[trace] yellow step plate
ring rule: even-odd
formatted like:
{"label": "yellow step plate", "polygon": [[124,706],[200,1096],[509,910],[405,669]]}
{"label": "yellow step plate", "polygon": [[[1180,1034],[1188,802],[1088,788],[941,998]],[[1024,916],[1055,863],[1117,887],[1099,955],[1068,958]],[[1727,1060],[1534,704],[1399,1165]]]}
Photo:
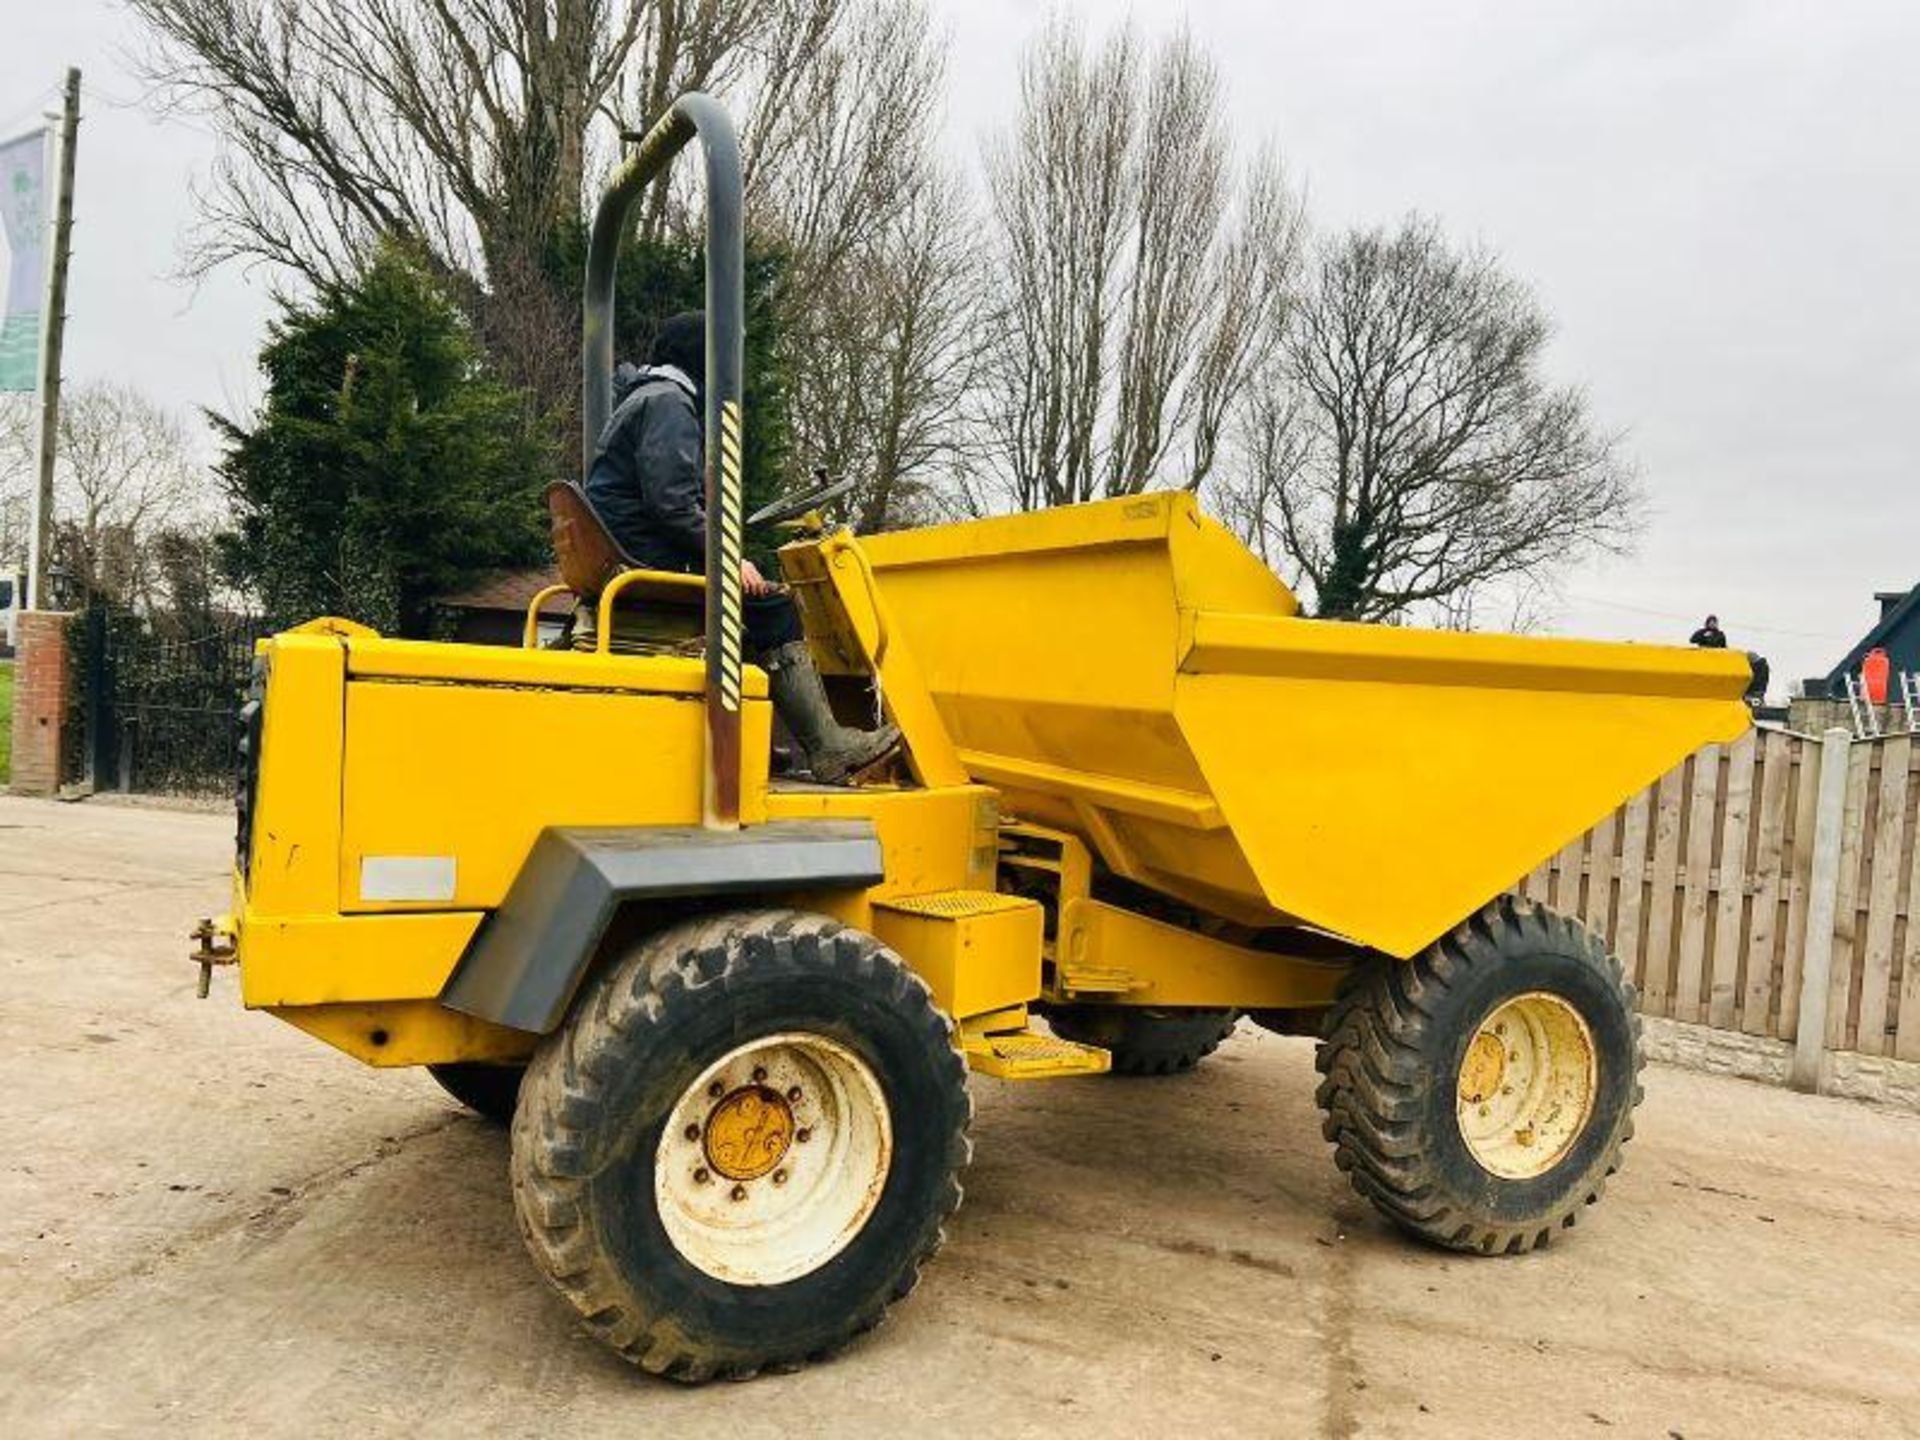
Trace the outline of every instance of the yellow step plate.
{"label": "yellow step plate", "polygon": [[963,1045],[972,1070],[1007,1080],[1035,1080],[1104,1073],[1111,1067],[1108,1050],[1026,1031],[966,1036]]}

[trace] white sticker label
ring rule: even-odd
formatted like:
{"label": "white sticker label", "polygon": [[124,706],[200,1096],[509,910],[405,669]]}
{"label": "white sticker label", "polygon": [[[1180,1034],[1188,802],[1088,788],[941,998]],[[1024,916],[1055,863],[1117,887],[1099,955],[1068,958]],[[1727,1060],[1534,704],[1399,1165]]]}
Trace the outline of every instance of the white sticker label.
{"label": "white sticker label", "polygon": [[412,902],[451,902],[456,889],[456,862],[454,856],[364,856],[361,863],[360,894],[363,901]]}

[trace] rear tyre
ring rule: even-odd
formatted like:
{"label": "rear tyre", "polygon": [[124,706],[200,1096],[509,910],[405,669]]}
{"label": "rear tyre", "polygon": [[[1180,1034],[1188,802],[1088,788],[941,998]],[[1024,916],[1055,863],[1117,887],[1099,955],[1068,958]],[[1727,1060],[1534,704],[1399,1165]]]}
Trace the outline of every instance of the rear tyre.
{"label": "rear tyre", "polygon": [[1064,1006],[1048,1011],[1049,1024],[1059,1038],[1108,1049],[1112,1056],[1111,1073],[1128,1076],[1161,1076],[1187,1071],[1212,1054],[1233,1030],[1238,1018],[1234,1010],[1105,1006]]}
{"label": "rear tyre", "polygon": [[429,1073],[452,1098],[492,1122],[503,1126],[511,1123],[525,1069],[524,1065],[501,1065],[473,1062],[456,1062],[428,1066]]}
{"label": "rear tyre", "polygon": [[825,1356],[878,1323],[889,1306],[910,1292],[959,1203],[971,1106],[953,1027],[919,978],[876,939],[820,916],[760,910],[692,920],[647,938],[605,969],[580,996],[568,1024],[544,1043],[530,1067],[514,1125],[511,1163],[517,1218],[536,1264],[602,1340],[641,1368],[685,1381],[740,1377]]}
{"label": "rear tyre", "polygon": [[1620,966],[1593,934],[1563,915],[1502,898],[1410,962],[1378,958],[1355,969],[1331,1011],[1317,1058],[1324,1133],[1355,1189],[1401,1229],[1444,1248],[1489,1254],[1520,1253],[1544,1245],[1599,1197],[1633,1131],[1632,1113],[1640,1098],[1640,1021]]}

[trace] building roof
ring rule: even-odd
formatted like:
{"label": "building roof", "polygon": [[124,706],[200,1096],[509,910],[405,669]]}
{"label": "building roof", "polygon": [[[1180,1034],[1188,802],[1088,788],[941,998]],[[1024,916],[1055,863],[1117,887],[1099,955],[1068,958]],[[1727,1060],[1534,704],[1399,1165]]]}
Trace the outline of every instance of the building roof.
{"label": "building roof", "polygon": [[1837,695],[1844,691],[1845,675],[1858,672],[1867,654],[1876,648],[1888,651],[1896,670],[1920,669],[1920,583],[1906,592],[1875,592],[1875,599],[1881,603],[1882,614],[1879,620],[1829,673],[1826,681],[1829,693]]}
{"label": "building roof", "polygon": [[[560,583],[558,572],[551,566],[532,569],[495,571],[484,576],[463,590],[436,597],[436,603],[446,608],[473,611],[503,611],[523,614],[537,592],[545,587]],[[548,599],[542,606],[541,614],[564,615],[572,605],[571,593],[563,593]]]}

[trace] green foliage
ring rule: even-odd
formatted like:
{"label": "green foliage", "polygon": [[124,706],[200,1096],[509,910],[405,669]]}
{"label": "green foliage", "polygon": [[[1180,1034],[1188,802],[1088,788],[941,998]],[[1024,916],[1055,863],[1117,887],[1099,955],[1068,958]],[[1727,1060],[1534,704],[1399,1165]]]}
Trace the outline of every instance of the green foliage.
{"label": "green foliage", "polygon": [[294,623],[328,612],[411,637],[429,633],[433,599],[489,569],[538,562],[546,557],[539,492],[556,471],[550,445],[520,392],[494,379],[466,320],[438,281],[402,250],[389,246],[352,285],[325,293],[310,305],[288,304],[272,326],[260,359],[268,391],[253,428],[211,416],[227,447],[219,469],[229,493],[235,529],[223,538],[222,563],[231,578],[255,591],[275,623]]}
{"label": "green foliage", "polygon": [[169,528],[156,534],[152,546],[159,592],[165,602],[151,614],[156,629],[180,638],[211,633],[217,628],[218,547],[215,538],[187,529]]}
{"label": "green foliage", "polygon": [[[791,384],[782,359],[785,322],[780,304],[785,258],[772,251],[750,247],[745,266],[745,340],[743,361],[744,481],[748,512],[786,488],[790,433],[789,414]],[[704,253],[701,239],[647,241],[630,237],[622,248],[616,273],[614,327],[616,359],[644,363],[651,339],[661,322],[678,312],[705,308]],[[558,287],[571,287],[576,296],[585,265],[585,230],[574,226],[555,242],[549,279]]]}

